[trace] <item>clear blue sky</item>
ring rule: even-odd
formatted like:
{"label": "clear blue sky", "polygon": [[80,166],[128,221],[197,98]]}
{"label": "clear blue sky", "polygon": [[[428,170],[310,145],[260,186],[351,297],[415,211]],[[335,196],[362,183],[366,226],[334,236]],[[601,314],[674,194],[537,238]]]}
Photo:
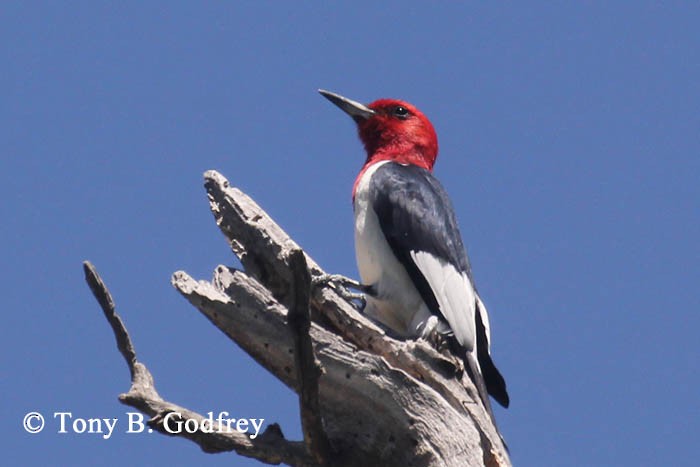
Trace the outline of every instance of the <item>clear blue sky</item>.
{"label": "clear blue sky", "polygon": [[[238,416],[278,421],[289,438],[300,437],[296,397],[215,329],[168,284],[171,273],[182,268],[198,278],[209,278],[217,264],[236,264],[210,214],[202,184],[202,172],[215,168],[251,195],[328,271],[355,276],[350,189],[364,156],[351,121],[315,92],[321,86],[366,103],[380,97],[399,97],[414,103],[432,119],[441,141],[436,173],[452,196],[479,287],[492,315],[493,354],[509,385],[512,407],[496,414],[518,466],[696,465],[694,449],[700,434],[699,368],[700,190],[700,7],[665,8],[650,2],[527,4],[449,4],[352,2],[352,6],[291,2],[86,2],[4,2],[0,8],[0,196],[3,317],[2,332],[2,435],[5,465],[105,465],[146,464],[259,465],[231,454],[207,455],[186,440],[123,433],[126,408],[116,398],[128,389],[129,375],[105,321],[82,279],[81,260],[92,259],[112,290],[142,360],[151,368],[163,397],[201,412],[226,410]],[[22,431],[22,416],[32,410],[121,419],[115,435],[107,441],[96,435],[57,434],[54,420],[37,436]]]}

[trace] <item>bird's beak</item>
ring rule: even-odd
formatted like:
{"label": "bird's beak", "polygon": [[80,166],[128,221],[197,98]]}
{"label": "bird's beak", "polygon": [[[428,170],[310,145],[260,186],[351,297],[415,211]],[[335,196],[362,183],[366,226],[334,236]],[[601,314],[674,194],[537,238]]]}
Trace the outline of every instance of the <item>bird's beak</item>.
{"label": "bird's beak", "polygon": [[337,94],[325,90],[319,89],[319,93],[322,95],[349,115],[356,121],[366,120],[375,115],[375,111],[362,104]]}

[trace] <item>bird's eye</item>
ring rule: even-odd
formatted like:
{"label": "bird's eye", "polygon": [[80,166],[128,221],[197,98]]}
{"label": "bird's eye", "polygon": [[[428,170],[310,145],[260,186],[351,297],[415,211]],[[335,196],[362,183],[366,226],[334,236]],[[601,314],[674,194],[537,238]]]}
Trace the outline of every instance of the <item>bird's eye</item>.
{"label": "bird's eye", "polygon": [[397,117],[401,119],[405,119],[409,116],[409,112],[405,107],[401,106],[397,106],[394,110],[393,114]]}

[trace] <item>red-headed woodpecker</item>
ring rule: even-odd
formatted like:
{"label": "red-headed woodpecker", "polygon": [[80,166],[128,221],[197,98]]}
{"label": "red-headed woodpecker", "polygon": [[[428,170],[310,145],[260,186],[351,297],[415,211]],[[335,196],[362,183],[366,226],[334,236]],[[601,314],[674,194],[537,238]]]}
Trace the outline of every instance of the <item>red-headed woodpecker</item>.
{"label": "red-headed woodpecker", "polygon": [[367,292],[365,312],[404,337],[428,337],[433,331],[457,340],[462,349],[466,368],[477,388],[486,409],[491,413],[487,392],[506,408],[509,403],[505,382],[490,357],[490,332],[487,311],[476,290],[469,262],[450,200],[445,190],[432,173],[438,150],[437,136],[432,124],[424,114],[407,102],[391,99],[380,99],[366,106],[331,92],[320,90],[321,94],[352,117],[357,124],[360,138],[367,152],[367,158],[353,186],[356,257],[363,290]]}

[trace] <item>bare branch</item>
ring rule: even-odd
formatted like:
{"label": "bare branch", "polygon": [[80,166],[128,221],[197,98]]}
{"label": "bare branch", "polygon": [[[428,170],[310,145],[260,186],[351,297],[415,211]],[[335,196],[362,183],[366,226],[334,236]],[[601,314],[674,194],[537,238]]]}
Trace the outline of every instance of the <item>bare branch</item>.
{"label": "bare branch", "polygon": [[[226,237],[233,251],[239,258],[247,273],[260,281],[273,295],[281,303],[288,306],[290,303],[292,276],[287,264],[287,252],[300,248],[251,198],[237,188],[230,186],[228,180],[216,171],[207,171],[204,175],[206,189],[209,199],[211,210],[219,227]],[[312,275],[316,275],[320,269],[314,261],[307,257],[307,263]],[[256,244],[255,250],[248,247],[252,244]]]}
{"label": "bare branch", "polygon": [[288,313],[288,323],[292,330],[294,338],[296,376],[298,383],[302,427],[308,451],[320,465],[328,465],[330,448],[323,426],[319,401],[319,379],[321,375],[321,370],[315,358],[310,333],[309,299],[311,280],[304,254],[301,249],[295,249],[290,252],[288,263],[292,273],[294,298],[292,306]]}
{"label": "bare branch", "polygon": [[134,366],[136,362],[136,356],[134,348],[128,333],[120,317],[116,312],[115,305],[112,296],[91,262],[83,261],[83,267],[86,281],[95,297],[100,305],[107,320],[112,328],[117,344],[118,349],[123,356],[130,370],[132,379],[134,378]]}
{"label": "bare branch", "polygon": [[[125,358],[131,373],[131,387],[128,393],[118,396],[121,402],[137,409],[151,417],[148,424],[151,428],[167,435],[187,438],[199,445],[204,452],[212,453],[230,451],[234,451],[243,456],[254,458],[269,464],[277,464],[284,463],[296,466],[308,466],[316,464],[307,454],[303,443],[286,441],[277,424],[270,425],[263,434],[253,439],[246,434],[231,430],[215,422],[211,428],[211,432],[202,431],[201,427],[206,425],[206,418],[197,413],[162,399],[155,389],[154,379],[146,366],[137,360],[135,350],[123,321],[116,312],[114,302],[106,286],[94,267],[88,260],[83,263],[87,283],[93,292],[113,330],[119,350]],[[192,433],[182,430],[176,432],[172,428],[178,426],[178,422],[184,422],[188,420],[194,420],[200,429]],[[166,426],[166,417],[169,422]]]}

